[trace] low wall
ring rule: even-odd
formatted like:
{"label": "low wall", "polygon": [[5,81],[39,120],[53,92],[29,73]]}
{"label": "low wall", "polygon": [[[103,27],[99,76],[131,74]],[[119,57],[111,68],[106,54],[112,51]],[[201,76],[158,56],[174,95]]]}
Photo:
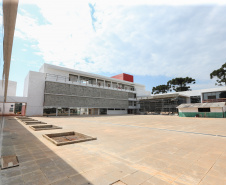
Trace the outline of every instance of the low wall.
{"label": "low wall", "polygon": [[196,115],[199,115],[199,117],[203,117],[216,118],[226,118],[226,112],[179,112],[179,117],[196,117]]}

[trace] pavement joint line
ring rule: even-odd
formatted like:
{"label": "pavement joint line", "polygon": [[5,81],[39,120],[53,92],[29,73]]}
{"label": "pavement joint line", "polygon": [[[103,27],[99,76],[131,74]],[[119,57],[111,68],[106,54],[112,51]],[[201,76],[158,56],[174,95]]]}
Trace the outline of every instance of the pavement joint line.
{"label": "pavement joint line", "polygon": [[[222,135],[211,134],[205,133],[194,132],[188,131],[175,130],[171,129],[163,129],[159,128],[147,127],[143,126],[129,125],[110,123],[101,123],[103,124],[107,124],[121,126],[129,127],[144,128],[154,130],[160,130],[165,131],[178,132],[190,134],[203,135],[217,137],[224,137],[222,138],[226,137],[226,136]],[[95,121],[82,121],[85,122],[93,122],[98,123]]]}

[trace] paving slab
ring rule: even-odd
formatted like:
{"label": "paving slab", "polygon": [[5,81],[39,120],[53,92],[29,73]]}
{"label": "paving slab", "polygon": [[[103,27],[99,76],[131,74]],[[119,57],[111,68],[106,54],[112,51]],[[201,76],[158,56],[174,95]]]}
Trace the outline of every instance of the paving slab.
{"label": "paving slab", "polygon": [[[32,175],[40,177],[40,182],[46,184],[81,184],[104,185],[119,182],[127,184],[141,184],[145,185],[154,184],[172,184],[176,185],[191,184],[221,184],[226,181],[225,177],[226,169],[226,136],[226,128],[225,119],[205,118],[182,118],[174,116],[134,115],[127,115],[123,116],[106,116],[84,117],[33,117],[32,119],[62,127],[64,132],[75,131],[98,139],[91,142],[79,143],[68,145],[56,146],[44,138],[42,134],[60,133],[60,130],[44,130],[36,133],[20,121],[14,120],[7,120],[6,127],[4,131],[5,136],[3,141],[5,148],[5,152],[13,152],[12,146],[18,158],[20,165],[16,170],[1,172],[3,182],[10,182],[14,183],[16,178],[23,180],[18,182],[26,184],[33,184]],[[10,144],[11,148],[7,148]]]}

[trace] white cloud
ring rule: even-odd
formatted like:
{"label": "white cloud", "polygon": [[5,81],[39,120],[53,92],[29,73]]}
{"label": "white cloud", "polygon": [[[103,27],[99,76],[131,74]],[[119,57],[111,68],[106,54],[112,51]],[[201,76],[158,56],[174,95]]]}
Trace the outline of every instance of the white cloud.
{"label": "white cloud", "polygon": [[[120,2],[125,1],[118,1],[107,3],[96,2],[94,7],[95,11],[93,15],[96,22],[92,22],[88,1],[53,1],[33,1],[37,4],[43,17],[48,21],[48,24],[39,24],[37,19],[32,18],[27,11],[22,14],[18,14],[16,36],[25,39],[31,39],[37,42],[38,54],[43,56],[44,61],[51,63],[68,67],[96,73],[100,72],[119,73],[124,72],[139,75],[164,75],[169,77],[180,76],[190,76],[194,78],[204,80],[209,79],[209,74],[212,70],[221,66],[225,61],[226,39],[226,21],[224,17],[226,16],[226,7],[213,5],[197,6],[151,6],[162,4],[181,5],[179,1],[154,1],[150,5],[149,1],[130,1],[130,6]],[[215,1],[214,4],[221,4],[225,1]],[[196,4],[197,1],[188,1],[192,4]],[[210,4],[214,1],[206,1]],[[199,4],[204,1],[198,1]]]}

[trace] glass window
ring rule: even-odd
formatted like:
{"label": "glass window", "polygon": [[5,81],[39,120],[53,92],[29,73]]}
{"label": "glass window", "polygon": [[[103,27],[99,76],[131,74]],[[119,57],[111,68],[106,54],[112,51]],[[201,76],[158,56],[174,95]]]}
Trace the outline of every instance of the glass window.
{"label": "glass window", "polygon": [[190,97],[191,103],[201,103],[201,99],[200,96],[192,96]]}
{"label": "glass window", "polygon": [[78,81],[78,76],[76,75],[69,74],[69,81],[76,82]]}
{"label": "glass window", "polygon": [[203,95],[203,99],[206,100],[207,100],[207,93],[204,93]]}
{"label": "glass window", "polygon": [[226,91],[222,91],[224,92],[220,92],[219,97],[220,98],[226,98]]}
{"label": "glass window", "polygon": [[101,108],[100,110],[100,114],[103,115],[103,114],[107,114],[107,109]]}
{"label": "glass window", "polygon": [[43,116],[56,116],[56,108],[44,108],[43,111]]}
{"label": "glass window", "polygon": [[198,112],[210,112],[210,108],[198,108]]}
{"label": "glass window", "polygon": [[79,112],[77,108],[74,108],[70,109],[70,115],[78,115]]}
{"label": "glass window", "polygon": [[69,108],[58,108],[58,112],[57,115],[60,116],[68,116],[69,114]]}

